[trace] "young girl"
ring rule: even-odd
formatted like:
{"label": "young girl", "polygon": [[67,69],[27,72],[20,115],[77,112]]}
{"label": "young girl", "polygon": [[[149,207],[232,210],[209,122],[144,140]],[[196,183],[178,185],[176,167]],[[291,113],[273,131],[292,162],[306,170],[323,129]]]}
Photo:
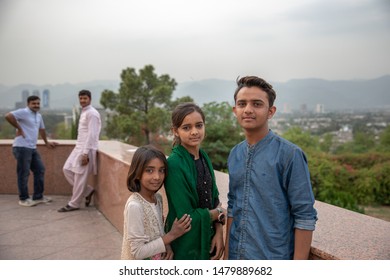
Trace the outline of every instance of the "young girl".
{"label": "young girl", "polygon": [[191,219],[189,215],[183,214],[179,220],[175,218],[173,225],[168,233],[164,233],[162,205],[162,196],[157,192],[163,184],[167,174],[167,161],[165,155],[154,147],[148,145],[137,149],[132,159],[127,179],[127,187],[133,193],[129,198],[126,204],[124,212],[124,228],[121,259],[173,259],[173,252],[169,244],[175,239],[183,235],[191,229]]}
{"label": "young girl", "polygon": [[185,213],[189,213],[192,219],[191,226],[191,231],[172,242],[171,246],[175,253],[174,259],[218,259],[222,256],[224,248],[223,239],[223,227],[225,210],[220,207],[217,188],[213,168],[210,160],[208,156],[200,147],[205,135],[205,118],[201,109],[193,103],[184,103],[177,106],[172,114],[172,131],[174,135],[173,149],[171,154],[168,159],[168,169],[169,175],[166,180],[165,185],[169,208],[166,225],[168,230],[173,228],[175,220],[180,217]]}

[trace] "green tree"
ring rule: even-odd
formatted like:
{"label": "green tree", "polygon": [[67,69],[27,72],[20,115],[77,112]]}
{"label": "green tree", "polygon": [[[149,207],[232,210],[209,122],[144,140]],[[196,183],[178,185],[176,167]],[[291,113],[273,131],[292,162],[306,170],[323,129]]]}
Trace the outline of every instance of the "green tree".
{"label": "green tree", "polygon": [[191,97],[187,96],[183,96],[185,97],[180,97],[175,100],[171,102],[169,108],[171,112],[177,105],[178,105],[182,103],[189,102],[194,102],[194,101]]}
{"label": "green tree", "polygon": [[291,127],[290,129],[286,131],[283,135],[284,138],[297,145],[302,149],[305,151],[308,150],[318,150],[319,148],[319,142],[318,137],[314,136],[313,136],[308,132],[303,131],[303,129],[299,127]]}
{"label": "green tree", "polygon": [[390,126],[387,126],[382,132],[380,135],[379,150],[383,151],[390,152]]}
{"label": "green tree", "polygon": [[62,123],[64,120],[64,116],[61,114],[51,113],[45,112],[41,112],[43,120],[44,120],[45,128],[47,134],[50,135],[55,131],[57,124]]}
{"label": "green tree", "polygon": [[6,121],[4,117],[3,119],[0,120],[0,138],[5,139],[12,139],[15,137],[16,133],[16,132],[15,128]]}
{"label": "green tree", "polygon": [[363,131],[360,130],[355,132],[353,138],[354,136],[354,138],[353,142],[355,147],[354,152],[359,153],[364,153],[368,151],[368,150],[372,150],[375,146],[375,141],[374,136],[372,133]]}
{"label": "green tree", "polygon": [[55,130],[55,134],[54,138],[57,139],[71,139],[71,128],[67,128],[65,124],[65,122],[61,122],[63,123],[58,123]]}
{"label": "green tree", "polygon": [[227,158],[232,148],[238,143],[243,140],[243,136],[241,134],[241,129],[238,125],[234,116],[231,105],[227,102],[218,103],[214,102],[204,104],[202,109],[205,115],[206,121],[206,136],[201,148],[205,149],[212,160],[214,169],[222,171],[227,170]]}
{"label": "green tree", "polygon": [[77,139],[78,131],[78,127],[80,116],[80,108],[78,107],[74,107],[72,111],[74,120],[71,125],[71,139]]}
{"label": "green tree", "polygon": [[120,87],[118,93],[108,90],[103,91],[100,102],[105,109],[109,109],[106,131],[109,137],[124,140],[135,145],[151,144],[152,134],[160,131],[165,131],[169,130],[170,118],[170,112],[166,109],[171,108],[172,104],[171,100],[173,92],[177,84],[176,81],[166,74],[159,76],[154,73],[154,67],[151,65],[147,65],[137,73],[134,68],[127,68],[122,71]]}
{"label": "green tree", "polygon": [[355,211],[362,212],[362,210],[358,205],[356,197],[354,195],[354,191],[350,189],[353,186],[355,177],[355,171],[347,166],[342,165],[335,161],[328,155],[324,153],[316,151],[310,151],[308,158],[311,182],[315,198],[320,201]]}
{"label": "green tree", "polygon": [[325,152],[329,152],[332,146],[333,140],[333,135],[329,133],[325,133],[322,137],[319,143],[319,147],[321,151]]}

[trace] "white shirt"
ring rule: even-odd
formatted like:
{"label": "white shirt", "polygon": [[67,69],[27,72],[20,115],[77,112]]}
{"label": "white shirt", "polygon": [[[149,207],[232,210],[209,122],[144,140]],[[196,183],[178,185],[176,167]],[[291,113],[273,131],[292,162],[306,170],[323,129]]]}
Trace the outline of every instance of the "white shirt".
{"label": "white shirt", "polygon": [[[98,144],[101,127],[101,121],[99,112],[94,108],[90,104],[82,109],[79,121],[78,128],[78,134],[75,148],[73,150],[64,165],[64,169],[69,170],[75,173],[81,174],[87,171],[97,174],[97,169],[96,152],[98,148]],[[87,154],[89,158],[89,163],[86,165],[81,165],[82,159],[83,154]]]}
{"label": "white shirt", "polygon": [[99,136],[101,128],[101,121],[99,112],[94,108],[90,104],[82,109],[79,121],[78,128],[78,133],[76,145],[76,148],[81,148],[84,154],[88,154],[90,149],[97,150],[98,146]]}

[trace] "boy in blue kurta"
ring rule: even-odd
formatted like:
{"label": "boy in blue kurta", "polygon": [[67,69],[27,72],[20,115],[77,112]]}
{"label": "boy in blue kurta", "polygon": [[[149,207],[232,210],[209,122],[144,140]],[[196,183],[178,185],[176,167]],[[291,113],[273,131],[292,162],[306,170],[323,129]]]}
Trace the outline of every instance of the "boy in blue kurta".
{"label": "boy in blue kurta", "polygon": [[237,80],[237,88],[234,96],[235,102],[233,109],[238,122],[244,131],[246,139],[232,149],[228,159],[229,181],[227,235],[226,236],[225,259],[308,259],[314,229],[317,218],[317,213],[313,206],[315,202],[310,181],[310,176],[305,155],[300,148],[275,134],[268,128],[268,120],[273,117],[277,107],[273,105],[276,95],[271,85],[259,77],[248,76]]}

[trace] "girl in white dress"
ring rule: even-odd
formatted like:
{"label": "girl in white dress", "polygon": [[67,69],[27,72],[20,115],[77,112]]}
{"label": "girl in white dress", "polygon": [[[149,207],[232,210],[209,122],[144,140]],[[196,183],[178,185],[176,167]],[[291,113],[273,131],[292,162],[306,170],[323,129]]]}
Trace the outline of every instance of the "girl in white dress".
{"label": "girl in white dress", "polygon": [[125,206],[124,213],[124,228],[121,259],[141,260],[144,259],[160,259],[164,260],[173,258],[173,252],[169,244],[174,240],[187,232],[191,229],[191,217],[185,213],[179,220],[176,219],[170,231],[165,234],[164,229],[162,202],[162,196],[158,191],[162,186],[167,175],[167,161],[165,155],[151,145],[147,145],[137,149],[132,159],[127,179],[127,186],[131,194]]}

